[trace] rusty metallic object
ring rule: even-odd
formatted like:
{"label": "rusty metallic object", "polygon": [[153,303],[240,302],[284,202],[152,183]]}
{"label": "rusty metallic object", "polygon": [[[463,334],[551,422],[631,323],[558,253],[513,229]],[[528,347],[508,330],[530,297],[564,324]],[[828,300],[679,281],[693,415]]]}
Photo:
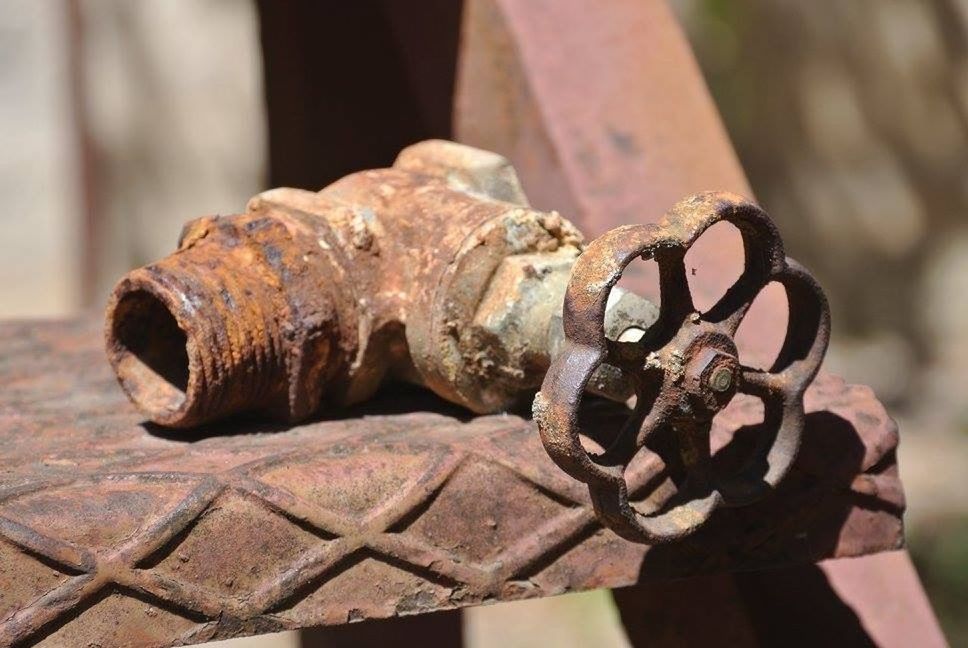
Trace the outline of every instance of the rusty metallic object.
{"label": "rusty metallic object", "polygon": [[[512,415],[474,416],[421,390],[391,391],[347,412],[345,417],[289,427],[238,421],[200,431],[171,432],[149,424],[127,401],[104,360],[97,321],[0,324],[0,540],[0,644],[160,646],[401,615],[727,570],[760,568],[893,549],[901,544],[903,499],[895,461],[896,427],[868,390],[823,375],[807,390],[805,443],[790,472],[771,497],[749,507],[719,510],[699,531],[677,543],[653,546],[630,542],[601,527],[583,485],[564,474],[546,455],[533,422]],[[714,459],[728,463],[757,436],[759,414],[753,401],[736,399],[713,423]],[[671,467],[643,454],[626,472],[634,506],[659,506],[675,493],[668,485]],[[591,417],[604,425],[625,411],[601,399]]]}
{"label": "rusty metallic object", "polygon": [[[588,485],[597,513],[608,526],[627,539],[654,544],[678,539],[700,528],[718,507],[747,505],[773,491],[791,467],[801,443],[804,426],[803,393],[818,371],[829,341],[830,317],[826,298],[812,275],[785,255],[778,231],[760,207],[732,193],[705,193],[680,201],[659,224],[618,227],[591,243],[576,264],[565,296],[564,315],[565,347],[553,363],[533,404],[544,445],[553,459],[568,473]],[[699,313],[691,298],[684,259],[689,247],[716,222],[729,222],[742,233],[745,249],[745,269],[735,284],[707,311]],[[631,507],[624,470],[664,425],[674,429],[686,473],[679,501],[667,509],[644,515]],[[636,342],[624,342],[606,337],[605,310],[610,291],[630,262],[639,257],[659,262],[661,305],[658,321]],[[635,409],[601,454],[589,453],[582,444],[579,410],[588,381],[604,362],[618,368],[635,382],[637,399]],[[790,313],[785,342],[769,372],[741,365],[734,337],[754,299],[770,281],[786,288]],[[714,475],[709,441],[713,417],[730,403],[737,392],[763,399],[765,433],[737,475]]]}
{"label": "rusty metallic object", "polygon": [[185,226],[177,253],[130,273],[119,282],[108,306],[106,331],[108,356],[126,393],[153,422],[172,427],[189,427],[246,411],[293,423],[317,411],[324,400],[330,407],[352,404],[370,398],[387,375],[428,386],[439,395],[478,413],[506,410],[526,391],[537,387],[549,364],[548,330],[582,241],[578,231],[556,213],[530,210],[513,169],[501,156],[448,142],[429,140],[402,151],[393,168],[355,173],[318,192],[278,188],[255,197],[241,216],[199,218]]}

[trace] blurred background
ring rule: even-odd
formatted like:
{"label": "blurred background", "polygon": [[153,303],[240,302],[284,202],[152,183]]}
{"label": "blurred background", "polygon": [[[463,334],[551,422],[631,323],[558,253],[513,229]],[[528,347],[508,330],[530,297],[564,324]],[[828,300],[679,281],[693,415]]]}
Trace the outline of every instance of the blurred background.
{"label": "blurred background", "polygon": [[[903,430],[899,464],[909,499],[909,547],[951,643],[968,645],[968,424],[968,0],[747,0],[673,0],[758,198],[779,224],[789,251],[817,274],[829,294],[836,325],[827,370],[873,387]],[[288,93],[289,109],[267,110],[264,66],[285,60],[288,44],[265,30],[306,38],[314,10],[288,15],[277,3],[230,0],[1,0],[0,5],[0,201],[0,318],[62,317],[101,308],[113,281],[125,271],[171,252],[184,220],[207,213],[236,213],[258,191],[278,183],[316,188],[350,170],[374,165],[352,157],[354,138],[371,137],[354,148],[393,152],[402,144],[382,136],[379,123],[364,131],[368,115],[342,115],[337,105],[294,93],[300,79],[273,77],[277,92]],[[528,638],[565,628],[555,645],[623,645],[607,594],[595,593],[470,611],[466,632],[473,645],[533,645]],[[342,165],[300,174],[311,151],[280,162],[280,141],[316,119],[345,125],[346,142],[312,141],[303,144],[342,160]],[[431,67],[452,61],[455,43],[433,38],[432,26],[418,55]],[[430,0],[419,7],[449,22],[459,18],[459,2]],[[449,115],[432,115],[415,129],[430,137],[449,130]],[[358,11],[347,17],[375,30],[390,28]],[[280,635],[275,645],[299,645],[296,635]],[[320,56],[347,55],[340,42]],[[553,613],[555,629],[540,621]],[[334,78],[334,89],[353,81]]]}

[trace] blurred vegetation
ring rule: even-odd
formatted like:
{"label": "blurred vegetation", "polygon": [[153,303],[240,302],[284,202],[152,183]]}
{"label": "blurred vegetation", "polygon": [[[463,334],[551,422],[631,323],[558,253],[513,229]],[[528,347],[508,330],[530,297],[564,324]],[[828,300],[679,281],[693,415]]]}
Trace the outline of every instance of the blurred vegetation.
{"label": "blurred vegetation", "polygon": [[968,646],[968,618],[966,614],[968,601],[968,516],[955,518],[942,518],[928,528],[924,526],[912,532],[909,537],[911,555],[929,591],[929,595],[936,612],[941,620],[949,642],[954,646]]}

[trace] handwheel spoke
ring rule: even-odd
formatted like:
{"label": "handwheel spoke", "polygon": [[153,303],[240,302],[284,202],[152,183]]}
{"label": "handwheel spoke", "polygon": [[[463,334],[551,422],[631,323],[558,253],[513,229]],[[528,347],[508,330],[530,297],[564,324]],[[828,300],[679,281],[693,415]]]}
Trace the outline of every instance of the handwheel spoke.
{"label": "handwheel spoke", "polygon": [[664,412],[656,401],[661,385],[661,380],[654,380],[640,383],[637,393],[636,405],[614,440],[601,455],[592,458],[595,463],[604,467],[626,466],[642,447],[645,438],[664,422]]}
{"label": "handwheel spoke", "polygon": [[674,426],[679,443],[680,451],[687,473],[687,481],[693,489],[706,490],[710,484],[712,469],[710,439],[711,420],[708,421],[691,421],[678,423]]}
{"label": "handwheel spoke", "polygon": [[653,384],[652,388],[654,392],[651,396],[650,408],[647,414],[640,423],[636,437],[636,447],[642,447],[651,436],[662,426],[667,423],[669,415],[673,408],[673,403],[667,399],[661,399],[662,380],[658,380]]}
{"label": "handwheel spoke", "polygon": [[660,315],[657,328],[665,334],[676,331],[682,323],[695,309],[688,281],[684,259],[686,250],[682,248],[671,248],[655,254],[655,259],[659,266],[660,280]]}
{"label": "handwheel spoke", "polygon": [[726,292],[715,304],[702,315],[702,319],[709,322],[723,324],[730,335],[735,335],[746,314],[757,296],[766,284],[766,278],[749,272],[745,272]]}
{"label": "handwheel spoke", "polygon": [[619,467],[624,469],[636,454],[638,447],[636,441],[636,432],[645,417],[644,412],[637,407],[629,417],[613,442],[601,455],[593,458],[596,463],[604,467]]}
{"label": "handwheel spoke", "polygon": [[646,347],[639,342],[620,342],[606,338],[606,349],[607,351],[606,362],[625,371],[633,373],[639,372],[643,366],[647,351]]}
{"label": "handwheel spoke", "polygon": [[741,382],[739,387],[739,391],[754,396],[762,398],[770,398],[779,393],[785,392],[785,381],[782,375],[777,374],[754,368],[743,366],[741,369]]}

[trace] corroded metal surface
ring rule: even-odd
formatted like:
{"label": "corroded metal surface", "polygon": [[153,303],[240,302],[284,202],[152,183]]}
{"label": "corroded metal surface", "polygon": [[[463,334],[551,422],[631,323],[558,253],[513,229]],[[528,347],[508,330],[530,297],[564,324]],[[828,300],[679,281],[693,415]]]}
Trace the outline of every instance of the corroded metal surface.
{"label": "corroded metal surface", "polygon": [[[744,506],[769,494],[786,475],[801,444],[804,425],[803,394],[818,371],[829,341],[830,317],[825,295],[809,272],[784,255],[782,242],[773,223],[758,206],[736,195],[722,192],[700,194],[680,201],[659,224],[620,226],[592,242],[575,265],[564,301],[564,349],[552,364],[533,406],[546,450],[566,472],[588,485],[597,513],[608,526],[627,539],[652,543],[675,540],[698,529],[719,506]],[[745,248],[744,272],[716,303],[701,313],[694,304],[686,277],[685,255],[694,242],[716,222],[730,222],[741,232]],[[635,342],[606,338],[605,311],[610,292],[631,260],[640,257],[659,262],[661,305],[658,320]],[[677,498],[667,506],[646,516],[630,506],[625,471],[632,460],[666,428],[671,428],[685,475],[679,475]],[[769,372],[741,365],[734,337],[754,300],[770,281],[782,285],[788,294],[789,322],[783,345]],[[711,460],[710,431],[714,418],[739,392],[760,398],[764,408],[763,435],[742,467],[734,474],[722,474]],[[597,421],[584,431],[578,416],[586,386],[603,362],[618,368],[636,384],[637,404],[620,429],[608,434]],[[580,439],[582,433],[596,437],[604,446],[602,453],[587,452]]]}
{"label": "corroded metal surface", "polygon": [[[547,334],[551,317],[559,310],[569,267],[580,252],[581,234],[557,213],[529,209],[513,168],[499,155],[444,141],[426,141],[403,150],[392,168],[353,173],[318,192],[284,188],[267,191],[252,199],[243,215],[202,217],[186,225],[175,254],[126,275],[117,285],[107,309],[106,350],[124,390],[150,419],[162,425],[184,428],[246,412],[291,422],[303,420],[325,404],[331,408],[366,400],[388,376],[427,385],[442,397],[477,412],[502,411],[539,384],[550,362]],[[507,283],[519,282],[523,274],[505,271],[511,262],[537,281],[528,307],[510,325],[500,317],[507,309]],[[529,330],[533,339],[511,334]]]}
{"label": "corroded metal surface", "polygon": [[[515,416],[468,416],[438,400],[429,403],[413,391],[377,399],[345,419],[314,422],[283,431],[234,422],[192,433],[170,433],[146,423],[119,391],[103,356],[95,321],[66,324],[3,324],[0,333],[0,641],[70,646],[127,642],[153,646],[414,613],[598,587],[616,587],[648,579],[868,553],[900,546],[903,499],[895,462],[896,428],[868,390],[822,375],[806,393],[807,429],[797,462],[774,496],[750,507],[719,511],[695,534],[678,543],[656,547],[629,542],[600,527],[582,485],[566,476],[546,456],[533,423]],[[664,465],[651,457],[628,471],[633,503],[642,507],[666,497]],[[739,443],[756,435],[757,407],[749,401],[737,401],[715,422],[714,445],[720,448],[735,431]],[[603,422],[614,412],[608,409],[592,413]]]}

